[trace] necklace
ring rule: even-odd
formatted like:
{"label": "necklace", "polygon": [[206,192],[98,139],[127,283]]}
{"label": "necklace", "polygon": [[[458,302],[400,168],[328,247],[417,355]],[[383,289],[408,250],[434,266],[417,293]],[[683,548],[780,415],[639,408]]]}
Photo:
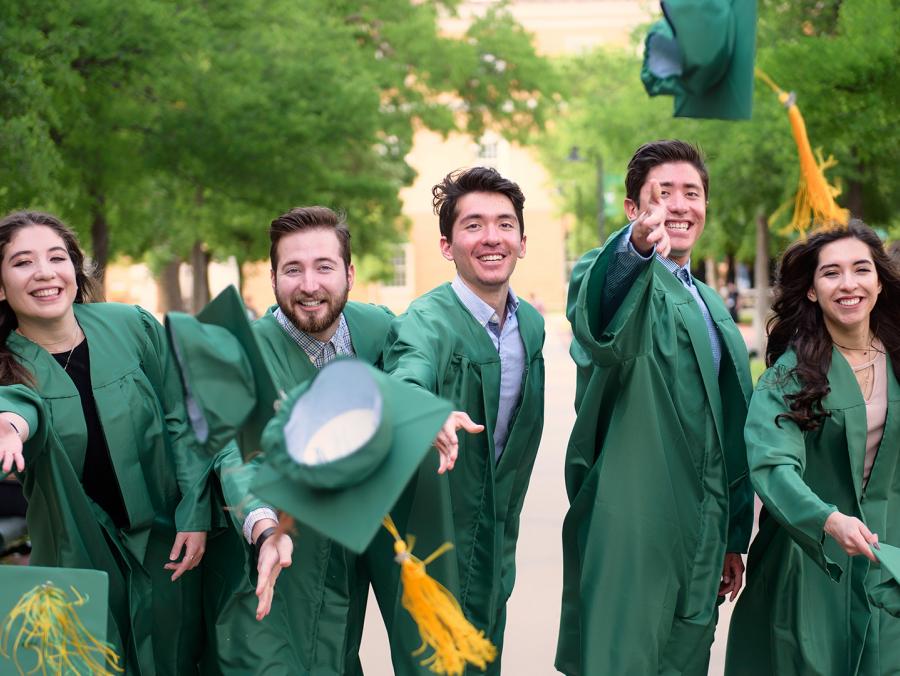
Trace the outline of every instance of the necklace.
{"label": "necklace", "polygon": [[63,367],[66,372],[71,359],[75,349],[79,343],[80,326],[76,322],[76,331],[73,340],[72,346],[70,350],[66,359],[65,365]]}
{"label": "necklace", "polygon": [[857,365],[851,364],[851,368],[854,373],[862,394],[865,401],[867,401],[871,395],[869,388],[872,377],[875,371],[875,363],[877,355],[870,358],[870,352],[882,352],[879,348],[874,345],[875,336],[870,334],[868,347],[849,347],[833,341],[834,345],[843,350],[852,352],[857,351],[863,353],[863,363]]}

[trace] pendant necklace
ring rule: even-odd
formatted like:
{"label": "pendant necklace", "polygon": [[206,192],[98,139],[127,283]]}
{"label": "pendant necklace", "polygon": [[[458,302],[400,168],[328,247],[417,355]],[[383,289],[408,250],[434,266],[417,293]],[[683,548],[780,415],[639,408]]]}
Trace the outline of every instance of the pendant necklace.
{"label": "pendant necklace", "polygon": [[[863,364],[851,366],[865,401],[871,396],[871,392],[867,395],[871,378],[874,372],[874,366],[877,357],[869,360],[869,352],[878,350],[874,345],[874,336],[871,336],[868,347],[862,348],[856,348],[845,346],[833,341],[834,345],[844,350],[863,352],[863,359],[866,360]],[[862,371],[863,378],[861,381],[859,375]]]}
{"label": "pendant necklace", "polygon": [[80,327],[76,322],[76,331],[73,339],[73,343],[71,348],[69,352],[64,366],[63,367],[66,372],[71,359],[75,348],[78,344],[78,340],[80,331]]}

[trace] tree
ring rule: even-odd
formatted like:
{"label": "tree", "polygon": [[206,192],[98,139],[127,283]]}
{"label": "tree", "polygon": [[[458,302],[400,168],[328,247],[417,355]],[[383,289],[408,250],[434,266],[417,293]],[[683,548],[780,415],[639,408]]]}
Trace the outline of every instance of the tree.
{"label": "tree", "polygon": [[[548,66],[536,56],[529,38],[503,11],[493,11],[459,40],[440,35],[437,18],[456,3],[436,0],[247,1],[176,5],[162,0],[137,0],[125,4],[102,0],[57,4],[39,1],[18,6],[9,23],[16,49],[5,53],[0,99],[18,101],[0,116],[0,138],[16,143],[17,152],[0,159],[0,176],[16,177],[0,195],[0,204],[30,203],[52,208],[77,224],[90,223],[94,260],[102,267],[110,255],[121,252],[148,258],[157,271],[172,270],[173,260],[235,255],[241,260],[261,259],[267,251],[261,225],[285,209],[298,203],[323,203],[345,208],[353,224],[355,253],[380,256],[403,235],[398,190],[414,178],[405,158],[419,125],[445,132],[462,128],[477,133],[490,124],[514,135],[540,126],[552,101]],[[12,161],[28,156],[27,173],[16,175]]]}
{"label": "tree", "polygon": [[[759,222],[768,227],[769,255],[781,250],[793,235],[781,231],[790,216],[788,206],[798,183],[796,151],[786,114],[771,91],[759,83],[755,91],[753,120],[739,123],[669,118],[670,101],[649,100],[639,84],[639,59],[626,53],[600,49],[593,53],[564,61],[560,66],[567,82],[568,112],[543,142],[545,164],[563,185],[574,180],[581,189],[566,194],[592,195],[592,167],[561,163],[572,145],[579,145],[584,155],[602,157],[606,166],[622,167],[640,142],[674,135],[699,143],[708,154],[711,182],[707,231],[695,255],[750,261],[757,257]],[[898,118],[898,92],[892,70],[900,55],[896,39],[900,9],[888,0],[799,1],[764,0],[760,3],[757,63],[787,89],[796,90],[813,146],[835,155],[840,165],[830,173],[848,186],[840,201],[878,228],[887,229],[897,223],[896,198],[898,141],[883,130],[895,128]],[[593,217],[580,217],[573,239],[580,251],[597,242]],[[571,197],[561,205],[569,212],[576,212]],[[614,219],[621,224],[625,217],[618,211]],[[594,213],[594,204],[582,212]]]}

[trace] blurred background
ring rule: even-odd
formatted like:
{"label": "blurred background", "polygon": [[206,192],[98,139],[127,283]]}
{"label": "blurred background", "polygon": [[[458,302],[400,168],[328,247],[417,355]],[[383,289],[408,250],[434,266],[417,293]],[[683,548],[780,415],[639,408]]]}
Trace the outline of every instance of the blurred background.
{"label": "blurred background", "polygon": [[[226,284],[236,284],[253,312],[262,313],[273,301],[269,279],[267,226],[292,206],[322,204],[347,212],[359,278],[351,297],[403,311],[410,300],[453,276],[453,268],[439,253],[437,220],[431,209],[431,187],[452,169],[491,165],[523,187],[528,251],[513,277],[513,289],[548,314],[548,425],[522,521],[519,582],[511,603],[507,650],[510,673],[552,673],[560,579],[559,527],[566,507],[561,460],[571,423],[573,381],[564,311],[567,278],[575,260],[624,225],[624,166],[637,145],[650,140],[675,136],[701,144],[707,155],[712,182],[706,232],[692,258],[695,275],[722,291],[754,352],[760,354],[771,279],[778,254],[793,236],[785,233],[798,180],[797,154],[786,113],[770,90],[756,83],[752,121],[731,122],[673,118],[670,97],[648,98],[640,81],[643,41],[660,5],[648,0],[222,0],[214,2],[163,0],[6,0],[0,25],[0,212],[29,207],[55,212],[77,230],[110,300],[141,304],[153,312],[196,311]],[[757,62],[782,88],[796,92],[813,146],[837,161],[827,175],[842,188],[838,201],[888,239],[900,238],[898,202],[900,7],[894,0],[758,0]],[[28,560],[21,499],[14,488],[1,494],[0,542],[18,560]],[[368,622],[366,652],[376,674],[389,672],[377,621]]]}

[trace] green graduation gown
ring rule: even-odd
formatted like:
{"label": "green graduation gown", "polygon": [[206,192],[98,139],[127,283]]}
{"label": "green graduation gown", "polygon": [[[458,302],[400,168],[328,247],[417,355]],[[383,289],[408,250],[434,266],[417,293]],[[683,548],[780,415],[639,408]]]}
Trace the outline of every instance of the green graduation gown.
{"label": "green graduation gown", "polygon": [[16,412],[27,420],[32,434],[24,446],[26,468],[22,476],[34,565],[97,569],[109,573],[109,640],[122,658],[127,674],[180,676],[194,672],[202,643],[199,572],[190,571],[174,584],[164,568],[177,531],[204,531],[209,529],[210,509],[205,490],[209,460],[198,455],[183,407],[180,379],[169,354],[162,326],[148,312],[127,304],[75,304],[74,312],[88,342],[91,382],[98,412],[131,527],[118,530],[108,515],[86,495],[81,483],[82,474],[92,469],[84,466],[87,432],[77,388],[51,354],[13,331],[5,344],[37,380],[34,389],[21,385],[0,387],[0,410]]}
{"label": "green graduation gown", "polygon": [[[292,564],[278,576],[271,613],[259,623],[255,618],[256,554],[243,537],[242,526],[246,514],[264,504],[248,493],[259,461],[242,464],[238,449],[233,443],[217,456],[216,463],[224,501],[234,518],[234,528],[216,538],[208,564],[215,567],[212,581],[205,593],[208,611],[215,620],[212,627],[217,660],[206,671],[237,676],[253,674],[279,675],[352,676],[363,674],[358,657],[368,592],[368,578],[361,558],[298,522]],[[271,311],[252,324],[277,386],[287,391],[313,377],[318,372],[300,346],[286,333]],[[357,358],[380,367],[382,350],[393,315],[384,307],[351,302],[343,309]]]}
{"label": "green graduation gown", "polygon": [[851,369],[840,351],[834,348],[828,378],[831,391],[821,402],[828,416],[818,430],[803,432],[792,421],[782,419],[778,428],[774,417],[787,411],[784,396],[800,389],[790,372],[796,366],[796,355],[788,350],[761,378],[751,402],[745,434],[752,482],[768,512],[751,547],[748,562],[748,584],[737,603],[730,625],[726,669],[728,676],[775,674],[782,676],[875,676],[900,673],[900,620],[870,605],[866,593],[890,576],[863,556],[850,557],[823,531],[825,520],[835,510],[861,519],[883,542],[900,545],[900,387],[888,360],[888,411],[882,440],[866,488],[862,482],[867,430],[866,405]]}
{"label": "green graduation gown", "polygon": [[[519,407],[511,421],[507,444],[499,461],[495,461],[493,434],[499,404],[500,366],[499,354],[484,329],[465,308],[449,284],[441,285],[413,302],[406,313],[394,321],[385,355],[385,371],[447,399],[487,428],[480,434],[459,433],[459,456],[454,469],[443,475],[437,475],[437,458],[429,455],[391,513],[400,531],[416,537],[414,553],[423,559],[446,540],[454,544],[454,549],[429,565],[428,572],[455,595],[469,620],[502,650],[506,605],[515,581],[515,551],[521,510],[540,440],[543,422],[544,370],[542,351],[544,336],[543,318],[528,304],[521,300],[517,313],[520,334],[525,348],[525,369]],[[392,539],[382,530],[367,552],[374,588],[390,639],[395,675],[425,674],[427,670],[418,663],[429,655],[411,656],[422,642],[414,622],[402,605],[398,566],[393,559]],[[500,655],[487,669],[487,674],[500,674]],[[476,668],[465,673],[483,673]]]}
{"label": "green graduation gown", "polygon": [[612,674],[706,674],[717,614],[717,593],[726,552],[745,552],[752,525],[752,492],[747,476],[743,429],[751,387],[746,345],[719,296],[699,281],[696,285],[718,330],[722,348],[720,368],[717,376],[705,321],[691,293],[656,259],[644,266],[606,326],[601,326],[602,288],[621,233],[601,248],[587,253],[572,271],[567,312],[575,336],[570,351],[578,369],[575,405],[577,415],[567,450],[565,479],[570,505],[563,527],[564,574],[561,618],[556,667],[568,676],[608,676]]}

